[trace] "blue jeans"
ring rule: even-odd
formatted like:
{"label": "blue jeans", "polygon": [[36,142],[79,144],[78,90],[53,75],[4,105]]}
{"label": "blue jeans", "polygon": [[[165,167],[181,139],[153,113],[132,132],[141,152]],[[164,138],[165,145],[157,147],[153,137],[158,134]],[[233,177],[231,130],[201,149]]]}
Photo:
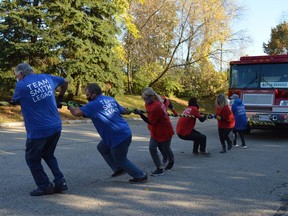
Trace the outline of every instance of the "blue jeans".
{"label": "blue jeans", "polygon": [[26,142],[25,158],[28,166],[29,167],[33,177],[36,184],[39,188],[44,189],[51,183],[41,163],[42,157],[46,163],[54,176],[54,181],[53,181],[56,185],[61,183],[65,181],[64,177],[62,173],[59,168],[57,160],[54,155],[55,149],[61,134],[61,132],[58,132],[48,137],[39,139],[27,139]]}
{"label": "blue jeans", "polygon": [[162,164],[158,153],[157,148],[161,149],[163,152],[167,157],[168,162],[174,162],[174,157],[173,153],[171,149],[171,139],[168,140],[163,142],[159,142],[154,139],[151,137],[150,136],[149,148],[150,154],[154,163],[157,168],[161,168],[161,164]]}
{"label": "blue jeans", "polygon": [[132,138],[131,136],[125,140],[114,148],[110,148],[107,144],[105,144],[103,140],[101,140],[97,147],[98,150],[104,159],[110,167],[114,172],[119,170],[120,169],[124,169],[128,174],[134,178],[141,178],[145,176],[145,173],[130,161],[127,158],[128,151]]}

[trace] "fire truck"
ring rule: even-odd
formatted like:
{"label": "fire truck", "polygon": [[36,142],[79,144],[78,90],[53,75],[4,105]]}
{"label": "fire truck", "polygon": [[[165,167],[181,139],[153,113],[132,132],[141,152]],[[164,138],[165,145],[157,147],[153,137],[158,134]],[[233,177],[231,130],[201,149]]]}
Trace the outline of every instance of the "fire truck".
{"label": "fire truck", "polygon": [[284,129],[288,129],[288,55],[268,55],[266,56],[249,56],[241,57],[239,61],[234,61],[230,62],[230,68],[229,91],[228,95],[229,97],[234,94],[238,94],[245,106],[249,124],[249,133],[251,129],[274,129],[279,128]]}

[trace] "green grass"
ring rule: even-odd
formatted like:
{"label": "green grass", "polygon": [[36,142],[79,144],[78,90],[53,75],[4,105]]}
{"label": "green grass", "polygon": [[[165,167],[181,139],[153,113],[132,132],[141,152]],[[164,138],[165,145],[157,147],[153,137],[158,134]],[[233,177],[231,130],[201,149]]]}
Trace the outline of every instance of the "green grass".
{"label": "green grass", "polygon": [[[0,106],[0,123],[10,122],[14,122],[23,121],[23,118],[21,114],[20,107],[18,106]],[[123,95],[121,96],[116,96],[116,100],[120,103],[119,104],[126,108],[134,109],[135,108],[144,110],[144,102],[141,97],[142,96],[136,95]],[[207,113],[214,113],[214,98],[210,99],[202,100],[199,100],[200,112]],[[170,98],[176,111],[180,113],[183,111],[188,104],[187,100],[180,99],[176,98]],[[70,120],[76,119],[80,119],[77,117],[75,117],[70,114],[69,110],[67,110],[67,107],[63,106],[59,111],[63,120],[72,119]],[[82,96],[72,98],[76,101],[81,104],[83,104],[87,103],[85,96],[84,95]],[[137,115],[131,114],[131,118]],[[125,116],[128,117],[130,116]]]}

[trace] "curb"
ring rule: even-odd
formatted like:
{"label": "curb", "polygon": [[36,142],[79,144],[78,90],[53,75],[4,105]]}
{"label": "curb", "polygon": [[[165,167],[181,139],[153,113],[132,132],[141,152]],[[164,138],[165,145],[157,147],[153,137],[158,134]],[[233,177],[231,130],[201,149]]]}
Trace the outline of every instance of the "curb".
{"label": "curb", "polygon": [[8,122],[6,123],[0,123],[0,128],[3,127],[17,127],[24,126],[24,122]]}
{"label": "curb", "polygon": [[[23,126],[24,128],[25,124],[24,126],[24,122],[9,122],[5,123],[0,123],[0,128],[3,127],[3,128],[6,127],[19,127]],[[73,124],[86,123],[90,123],[93,121],[89,120],[62,120],[62,124]]]}
{"label": "curb", "polygon": [[[9,122],[5,123],[0,123],[0,128],[18,127],[25,127],[24,122]],[[89,123],[93,122],[89,119],[85,120],[62,120],[62,124],[77,124],[85,123]],[[141,120],[141,118],[130,118],[128,119],[135,120]]]}

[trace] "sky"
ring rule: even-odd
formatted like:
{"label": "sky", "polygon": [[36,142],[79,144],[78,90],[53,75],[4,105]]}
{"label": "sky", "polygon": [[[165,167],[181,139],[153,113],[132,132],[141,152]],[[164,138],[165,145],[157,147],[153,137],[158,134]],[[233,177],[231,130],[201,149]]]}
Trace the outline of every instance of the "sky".
{"label": "sky", "polygon": [[288,0],[238,0],[237,2],[245,8],[243,13],[241,16],[241,20],[238,24],[236,28],[243,29],[252,40],[250,46],[247,48],[246,53],[248,55],[267,55],[263,51],[263,42],[267,43],[270,39],[271,29],[274,28],[284,20],[288,21]]}

